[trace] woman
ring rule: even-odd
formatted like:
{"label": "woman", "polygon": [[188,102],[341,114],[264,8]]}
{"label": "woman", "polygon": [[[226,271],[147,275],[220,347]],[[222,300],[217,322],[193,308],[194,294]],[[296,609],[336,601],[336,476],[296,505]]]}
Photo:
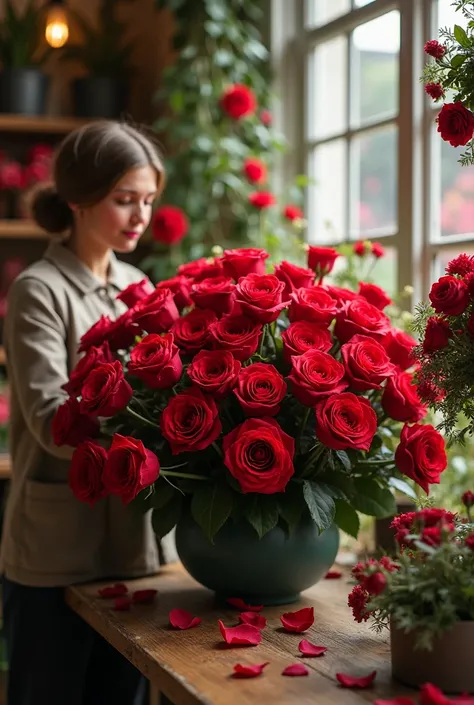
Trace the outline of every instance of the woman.
{"label": "woman", "polygon": [[164,188],[164,171],[155,144],[139,131],[126,124],[102,121],[92,123],[68,135],[59,147],[54,162],[54,186],[36,193],[32,212],[37,223],[52,234],[68,233],[66,239],[53,241],[41,260],[24,270],[10,288],[4,334],[11,394],[10,445],[13,471],[2,536],[3,606],[9,668],[8,705],[132,705],[142,684],[137,671],[64,604],[63,587],[73,583],[99,579],[131,578],[156,572],[158,566],[156,546],[148,517],[138,517],[112,496],[91,508],[74,498],[68,486],[68,467],[73,448],[54,446],[51,433],[52,416],[65,397],[62,387],[77,361],[80,337],[104,314],[114,319],[127,308],[116,298],[119,292],[144,276],[138,269],[117,260],[113,252],[128,253],[134,251],[151,218],[153,202]]}

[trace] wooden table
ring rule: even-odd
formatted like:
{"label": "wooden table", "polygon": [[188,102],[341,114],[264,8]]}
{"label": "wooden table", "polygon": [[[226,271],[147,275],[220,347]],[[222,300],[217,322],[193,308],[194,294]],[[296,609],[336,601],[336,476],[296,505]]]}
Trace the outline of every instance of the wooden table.
{"label": "wooden table", "polygon": [[[220,617],[228,627],[237,624],[239,611],[216,603],[213,593],[201,587],[178,564],[165,566],[159,576],[127,582],[129,589],[157,588],[159,592],[152,605],[134,605],[128,613],[112,610],[112,601],[98,598],[97,591],[104,583],[69,587],[66,593],[67,602],[76,612],[142,672],[156,689],[164,694],[176,705],[264,705],[358,705],[415,693],[391,681],[388,633],[377,635],[366,624],[360,625],[354,622],[347,604],[347,596],[351,587],[347,578],[323,581],[304,593],[300,602],[291,606],[265,608],[262,613],[268,619],[261,644],[253,647],[228,647],[223,642],[217,622]],[[314,605],[315,617],[314,625],[305,634],[293,634],[282,631],[279,614]],[[336,672],[365,675],[377,669],[374,686],[366,691],[340,688],[335,678]],[[170,628],[168,621],[169,610],[180,607],[203,619],[202,625],[182,632]],[[266,661],[270,662],[261,676],[251,679],[238,679],[231,677],[235,663],[258,664]],[[325,655],[317,658],[301,657],[296,646],[302,638],[329,648]],[[280,674],[287,665],[303,661],[310,670],[310,675],[303,677],[285,677]]]}

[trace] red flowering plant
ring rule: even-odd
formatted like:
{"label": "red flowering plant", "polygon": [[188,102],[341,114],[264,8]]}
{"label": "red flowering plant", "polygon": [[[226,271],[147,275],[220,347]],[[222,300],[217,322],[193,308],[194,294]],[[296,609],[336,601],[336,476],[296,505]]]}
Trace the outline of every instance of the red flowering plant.
{"label": "red flowering plant", "polygon": [[[357,583],[349,594],[348,603],[357,622],[371,620],[377,631],[387,626],[408,632],[415,631],[417,648],[431,649],[434,640],[458,622],[474,620],[474,592],[472,582],[474,571],[474,526],[469,513],[467,521],[447,510],[431,507],[426,507],[418,511],[399,515],[393,520],[391,527],[395,533],[397,548],[396,554],[391,558],[384,556],[379,560],[371,559],[357,564],[351,572]],[[470,492],[463,496],[464,505],[469,511],[474,501],[474,493]]]}
{"label": "red flowering plant", "polygon": [[459,161],[462,165],[474,164],[474,85],[472,79],[472,59],[474,48],[474,3],[469,0],[454,0],[451,4],[462,13],[467,21],[466,29],[456,24],[452,30],[447,28],[440,30],[440,40],[430,40],[425,45],[425,53],[433,59],[425,67],[422,79],[425,85],[425,92],[436,102],[445,99],[448,91],[454,92],[453,98],[444,103],[437,117],[438,129],[442,139],[450,143],[453,147],[466,146],[466,151],[460,156]]}
{"label": "red flowering plant", "polygon": [[261,537],[280,522],[290,531],[308,511],[321,532],[334,523],[355,537],[359,527],[358,512],[380,517],[396,513],[392,487],[410,478],[428,493],[431,484],[438,483],[446,465],[443,439],[431,425],[420,423],[427,411],[416,394],[405,346],[382,309],[385,303],[371,304],[363,294],[324,283],[339,254],[331,248],[309,247],[307,268],[282,261],[266,272],[267,251],[253,248],[226,250],[220,257],[192,261],[180,266],[175,276],[153,288],[146,279],[127,288],[118,297],[129,308],[114,322],[103,316],[82,338],[79,350],[84,353],[64,389],[70,395],[52,421],[55,443],[77,446],[71,464],[70,485],[78,498],[93,504],[109,493],[154,509],[153,520],[157,535],[165,535],[178,521],[185,505],[211,541],[226,520],[244,516]]}

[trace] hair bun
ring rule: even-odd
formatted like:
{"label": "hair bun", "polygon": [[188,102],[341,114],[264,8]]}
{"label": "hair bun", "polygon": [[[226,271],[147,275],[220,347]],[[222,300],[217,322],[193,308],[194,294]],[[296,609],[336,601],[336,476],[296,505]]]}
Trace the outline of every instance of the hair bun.
{"label": "hair bun", "polygon": [[54,234],[61,234],[73,225],[73,214],[72,210],[69,206],[60,196],[53,186],[42,188],[34,195],[31,206],[31,210],[33,218],[38,225],[48,232]]}

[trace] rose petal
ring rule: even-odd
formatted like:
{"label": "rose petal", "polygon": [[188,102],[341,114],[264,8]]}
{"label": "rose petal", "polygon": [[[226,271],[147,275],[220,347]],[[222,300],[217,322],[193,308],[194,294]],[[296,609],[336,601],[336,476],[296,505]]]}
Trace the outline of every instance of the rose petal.
{"label": "rose petal", "polygon": [[195,627],[201,623],[202,619],[194,616],[189,612],[185,610],[176,608],[170,611],[169,616],[169,621],[172,626],[177,629],[184,630],[189,629]]}
{"label": "rose petal", "polygon": [[259,614],[255,612],[242,612],[239,616],[240,622],[244,624],[248,624],[257,628],[261,630],[265,627],[267,623],[266,618]]}
{"label": "rose petal", "polygon": [[279,617],[283,626],[287,631],[299,633],[304,631],[311,627],[314,622],[314,607],[309,608],[303,608],[297,611],[285,613]]}
{"label": "rose petal", "polygon": [[430,683],[426,683],[420,686],[420,705],[451,705],[451,700],[446,697],[440,689],[436,686]]}
{"label": "rose petal", "polygon": [[336,677],[341,686],[349,688],[357,688],[362,689],[367,688],[371,686],[376,676],[377,671],[375,670],[366,676],[360,677],[355,677],[347,674],[341,673],[336,673]]}
{"label": "rose petal", "polygon": [[132,593],[132,598],[133,602],[147,604],[152,603],[158,591],[155,589],[144,589],[142,590],[137,590]]}
{"label": "rose petal", "polygon": [[253,626],[247,624],[243,624],[235,627],[226,627],[220,619],[218,622],[221,634],[225,642],[230,645],[258,645],[262,639],[260,630]]}
{"label": "rose petal", "polygon": [[327,651],[327,647],[315,645],[306,640],[303,640],[299,642],[298,648],[301,653],[306,656],[312,656],[317,657],[323,655]]}
{"label": "rose petal", "polygon": [[258,665],[250,665],[238,664],[234,665],[234,672],[233,677],[238,678],[251,678],[259,676],[263,671],[263,670],[270,662],[266,662]]}
{"label": "rose petal", "polygon": [[338,579],[342,577],[342,572],[335,570],[331,571],[328,571],[325,576],[325,579]]}
{"label": "rose petal", "polygon": [[298,676],[305,676],[309,675],[309,669],[305,665],[300,663],[296,663],[286,667],[282,672],[282,675],[295,677]]}
{"label": "rose petal", "polygon": [[401,696],[391,700],[376,700],[373,705],[416,705],[414,701],[410,698]]}
{"label": "rose petal", "polygon": [[246,603],[240,598],[227,598],[227,603],[233,606],[242,611],[246,611],[257,612],[261,611],[263,609],[263,605],[250,605]]}
{"label": "rose petal", "polygon": [[113,585],[107,586],[98,590],[98,595],[102,598],[108,598],[106,599],[118,597],[124,595],[128,593],[128,589],[126,585],[122,583],[116,583]]}
{"label": "rose petal", "polygon": [[117,611],[126,611],[130,610],[132,603],[131,598],[122,596],[114,599],[113,609]]}

